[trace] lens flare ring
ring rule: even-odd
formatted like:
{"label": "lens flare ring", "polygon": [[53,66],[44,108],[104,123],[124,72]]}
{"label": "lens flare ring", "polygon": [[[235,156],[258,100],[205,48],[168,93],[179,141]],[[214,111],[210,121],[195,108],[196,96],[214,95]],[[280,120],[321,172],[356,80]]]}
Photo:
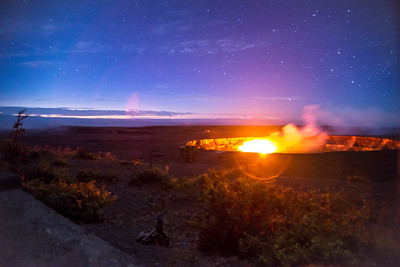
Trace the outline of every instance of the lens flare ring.
{"label": "lens flare ring", "polygon": [[258,180],[267,182],[272,180],[278,177],[285,171],[289,164],[291,160],[291,155],[287,154],[277,154],[245,153],[236,153],[234,158],[237,166],[240,171],[245,175],[250,178]]}

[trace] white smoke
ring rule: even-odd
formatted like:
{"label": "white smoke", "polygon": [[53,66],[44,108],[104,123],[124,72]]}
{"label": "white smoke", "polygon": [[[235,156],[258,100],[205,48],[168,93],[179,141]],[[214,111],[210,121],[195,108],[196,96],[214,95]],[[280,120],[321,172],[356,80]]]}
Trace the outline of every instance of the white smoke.
{"label": "white smoke", "polygon": [[315,152],[321,151],[325,144],[328,136],[326,132],[321,130],[317,123],[317,114],[319,110],[319,105],[311,105],[309,106],[305,106],[303,110],[303,119],[306,124],[302,127],[298,127],[291,123],[283,127],[281,131],[277,132],[271,134],[268,138],[270,140],[278,146],[278,152],[300,153],[304,153]]}

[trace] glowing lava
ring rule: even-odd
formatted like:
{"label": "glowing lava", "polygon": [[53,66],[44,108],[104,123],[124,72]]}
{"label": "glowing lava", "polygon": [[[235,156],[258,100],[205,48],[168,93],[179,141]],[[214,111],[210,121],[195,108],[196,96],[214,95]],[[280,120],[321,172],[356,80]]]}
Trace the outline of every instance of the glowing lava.
{"label": "glowing lava", "polygon": [[275,145],[270,141],[266,139],[255,139],[251,141],[244,142],[243,145],[238,147],[238,150],[244,152],[249,152],[265,154],[269,153],[273,153],[277,151],[277,146]]}

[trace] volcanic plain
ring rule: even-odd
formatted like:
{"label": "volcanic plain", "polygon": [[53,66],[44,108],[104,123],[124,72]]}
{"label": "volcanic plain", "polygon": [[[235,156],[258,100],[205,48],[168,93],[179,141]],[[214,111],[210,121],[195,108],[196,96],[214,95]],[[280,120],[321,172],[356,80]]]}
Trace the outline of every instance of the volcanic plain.
{"label": "volcanic plain", "polygon": [[[192,179],[212,169],[239,173],[245,169],[246,161],[253,161],[259,155],[250,153],[209,151],[197,149],[188,157],[185,153],[185,146],[188,141],[205,139],[256,136],[263,137],[280,130],[281,126],[180,126],[178,127],[150,127],[128,128],[98,127],[62,127],[44,130],[27,131],[21,141],[27,145],[55,152],[44,156],[47,160],[59,153],[67,159],[68,175],[75,177],[79,172],[90,171],[109,175],[112,179],[105,179],[96,182],[118,197],[116,201],[105,210],[105,218],[103,222],[83,224],[87,231],[93,232],[118,249],[136,257],[143,265],[150,266],[160,265],[231,266],[240,266],[248,264],[234,257],[225,257],[213,255],[204,256],[197,248],[199,231],[197,226],[203,218],[203,207],[178,190],[172,190],[150,184],[146,184],[140,187],[129,184],[130,177],[135,168],[159,168],[178,180]],[[399,184],[399,150],[383,150],[379,151],[343,151],[320,153],[272,154],[266,156],[275,162],[283,162],[274,179],[267,179],[267,182],[302,191],[315,189],[323,191],[344,190],[353,194],[359,194],[373,200],[388,203],[396,217],[400,217],[399,206],[400,193]],[[148,246],[139,243],[134,240],[140,232],[151,230],[155,224],[155,218],[162,216],[165,222],[164,229],[170,237],[173,244],[171,248]],[[101,156],[97,160],[72,157],[67,153],[78,150],[85,151]],[[388,136],[393,139],[398,139],[398,135]],[[3,138],[8,134],[3,132]]]}

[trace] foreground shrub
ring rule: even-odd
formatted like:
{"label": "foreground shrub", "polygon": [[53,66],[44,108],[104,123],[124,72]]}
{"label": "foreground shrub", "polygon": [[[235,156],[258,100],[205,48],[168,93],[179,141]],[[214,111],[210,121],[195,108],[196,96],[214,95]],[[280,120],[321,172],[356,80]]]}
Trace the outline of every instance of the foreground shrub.
{"label": "foreground shrub", "polygon": [[75,221],[82,222],[95,222],[103,219],[103,211],[104,207],[113,203],[117,197],[106,191],[104,187],[100,188],[96,187],[93,181],[89,182],[69,183],[61,179],[47,184],[41,181],[36,180],[28,181],[29,182],[24,181],[23,184],[29,191],[49,206],[57,211],[61,214]]}
{"label": "foreground shrub", "polygon": [[198,179],[202,190],[202,200],[206,206],[207,214],[206,222],[201,231],[200,240],[200,247],[203,251],[227,254],[238,254],[243,257],[252,259],[261,265],[292,265],[358,263],[362,261],[367,261],[370,254],[378,255],[383,246],[375,242],[375,237],[368,226],[377,219],[372,212],[373,204],[356,197],[347,195],[343,192],[329,193],[321,193],[317,191],[301,193],[256,181],[240,178],[234,182],[229,181],[224,175],[218,172],[213,172]]}
{"label": "foreground shrub", "polygon": [[55,169],[55,168],[50,167],[49,163],[45,161],[40,161],[40,162],[30,165],[25,166],[22,170],[22,176],[25,181],[37,180],[43,182],[47,184],[57,180],[61,178],[64,179],[68,179],[66,172],[66,170]]}
{"label": "foreground shrub", "polygon": [[140,186],[144,184],[152,183],[156,183],[166,187],[173,186],[173,185],[175,181],[168,173],[167,171],[164,171],[159,168],[151,168],[153,169],[148,169],[137,172],[132,175],[129,180],[129,184],[135,185],[136,186]]}
{"label": "foreground shrub", "polygon": [[24,164],[28,163],[30,156],[30,151],[28,147],[22,144],[18,144],[18,145],[13,144],[11,140],[3,140],[1,144],[1,151],[2,155],[1,159],[6,168],[10,169],[12,171],[17,171],[20,166]]}

